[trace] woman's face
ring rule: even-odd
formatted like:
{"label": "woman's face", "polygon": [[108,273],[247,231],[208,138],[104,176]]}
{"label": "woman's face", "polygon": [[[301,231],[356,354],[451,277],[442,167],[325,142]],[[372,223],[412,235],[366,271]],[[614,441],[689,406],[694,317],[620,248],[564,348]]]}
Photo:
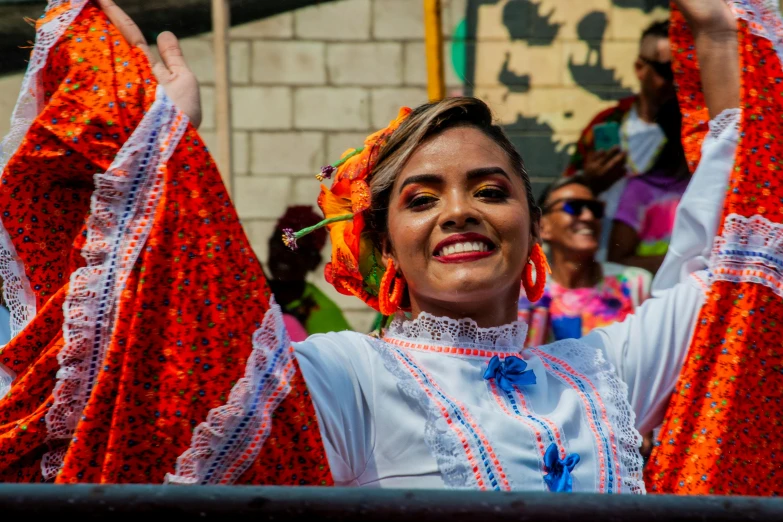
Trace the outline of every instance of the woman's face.
{"label": "woman's face", "polygon": [[594,202],[600,205],[590,189],[582,185],[574,183],[553,191],[549,196],[543,210],[544,214],[541,219],[541,239],[548,243],[552,249],[559,249],[581,255],[593,255],[598,251],[601,232],[601,220],[583,202]]}
{"label": "woman's face", "polygon": [[490,303],[503,303],[516,309],[522,273],[534,240],[524,184],[503,149],[477,128],[461,127],[447,130],[421,145],[412,155],[393,184],[388,213],[388,236],[384,246],[384,258],[393,260],[407,281],[413,312],[423,311],[443,315],[471,316]]}

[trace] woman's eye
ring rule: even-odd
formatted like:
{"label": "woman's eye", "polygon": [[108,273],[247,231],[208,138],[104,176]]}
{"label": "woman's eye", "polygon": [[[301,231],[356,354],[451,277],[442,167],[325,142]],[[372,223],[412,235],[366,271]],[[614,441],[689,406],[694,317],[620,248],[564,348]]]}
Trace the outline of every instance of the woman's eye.
{"label": "woman's eye", "polygon": [[421,194],[423,195],[418,195],[412,198],[408,204],[408,208],[420,208],[428,205],[436,201],[436,199],[434,196],[427,194]]}
{"label": "woman's eye", "polygon": [[505,199],[509,196],[506,191],[498,187],[484,187],[477,191],[476,196],[482,198],[497,200],[501,200]]}

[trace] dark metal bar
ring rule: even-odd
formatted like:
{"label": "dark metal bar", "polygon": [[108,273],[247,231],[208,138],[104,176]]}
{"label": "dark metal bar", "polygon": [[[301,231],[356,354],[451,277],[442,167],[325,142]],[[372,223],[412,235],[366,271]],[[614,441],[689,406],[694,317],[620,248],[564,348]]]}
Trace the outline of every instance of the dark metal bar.
{"label": "dark metal bar", "polygon": [[199,520],[219,520],[240,516],[249,522],[275,521],[336,520],[363,522],[374,521],[419,521],[446,522],[490,520],[494,522],[512,521],[553,522],[567,520],[634,521],[760,521],[783,520],[783,500],[770,498],[724,497],[627,496],[619,495],[520,493],[487,493],[468,491],[443,491],[321,488],[145,486],[104,486],[0,485],[0,517],[3,521],[44,520],[37,516],[79,521],[106,520],[116,522],[124,520],[145,521],[149,518],[179,520],[189,517]]}

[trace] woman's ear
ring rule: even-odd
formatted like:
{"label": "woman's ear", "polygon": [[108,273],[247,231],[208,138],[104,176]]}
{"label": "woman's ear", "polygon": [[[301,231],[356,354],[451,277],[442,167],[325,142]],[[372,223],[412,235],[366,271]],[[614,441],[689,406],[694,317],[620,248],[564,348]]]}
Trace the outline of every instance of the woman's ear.
{"label": "woman's ear", "polygon": [[391,260],[397,265],[393,250],[394,250],[390,240],[388,234],[384,234],[381,238],[380,245],[381,243],[381,248],[382,258],[384,266],[388,265],[388,261]]}
{"label": "woman's ear", "polygon": [[546,217],[542,217],[539,226],[538,239],[544,242],[549,242],[552,238],[552,234],[551,227],[549,221]]}

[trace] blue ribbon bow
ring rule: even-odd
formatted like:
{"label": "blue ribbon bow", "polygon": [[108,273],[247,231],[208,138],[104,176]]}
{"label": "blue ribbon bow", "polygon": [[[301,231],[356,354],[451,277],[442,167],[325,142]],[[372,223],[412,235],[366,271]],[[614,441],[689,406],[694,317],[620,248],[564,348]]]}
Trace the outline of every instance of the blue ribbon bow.
{"label": "blue ribbon bow", "polygon": [[483,378],[487,380],[494,378],[501,389],[507,392],[513,391],[513,386],[518,384],[519,386],[536,384],[536,377],[532,370],[526,370],[527,365],[525,361],[515,356],[506,357],[502,362],[496,354],[491,359],[485,372]]}
{"label": "blue ribbon bow", "polygon": [[556,444],[552,443],[547,449],[544,457],[544,461],[548,474],[543,476],[550,492],[572,492],[573,480],[571,474],[575,467],[580,461],[580,456],[575,453],[569,455],[564,459],[559,459],[559,451]]}

